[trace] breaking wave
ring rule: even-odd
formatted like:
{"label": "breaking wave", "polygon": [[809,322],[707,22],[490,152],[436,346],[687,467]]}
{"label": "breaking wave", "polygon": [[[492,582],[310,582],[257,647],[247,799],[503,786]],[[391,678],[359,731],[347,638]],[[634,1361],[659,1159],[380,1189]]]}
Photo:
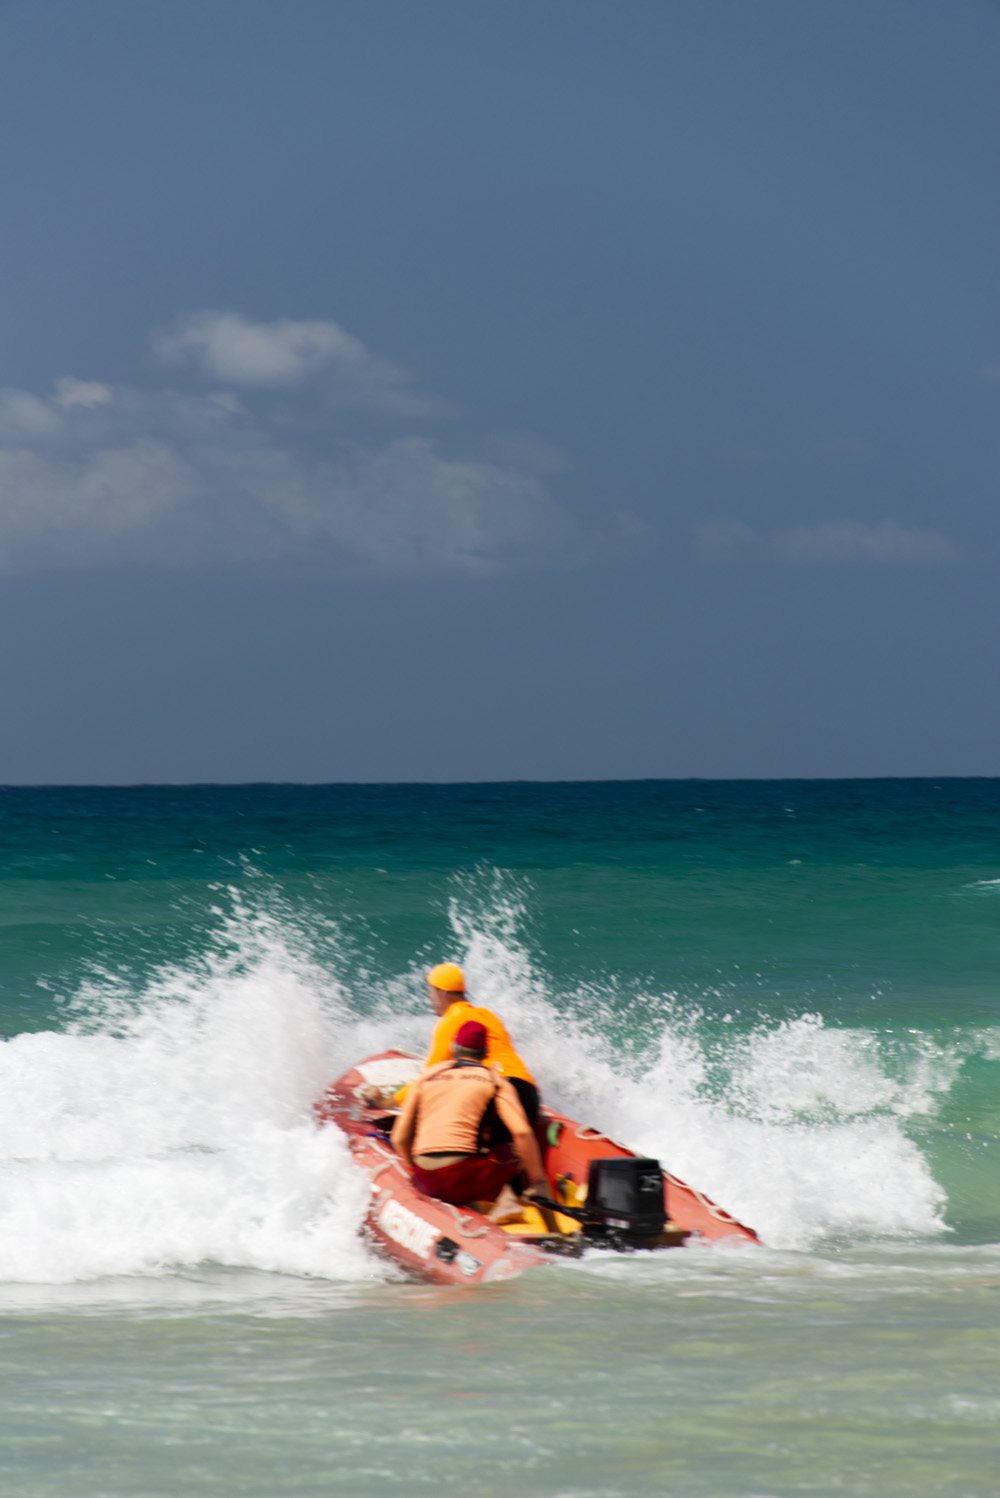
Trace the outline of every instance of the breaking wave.
{"label": "breaking wave", "polygon": [[[310,1108],[330,1078],[364,1055],[391,1045],[422,1049],[431,1028],[422,992],[423,962],[390,974],[327,920],[319,941],[310,919],[270,892],[254,904],[243,890],[222,893],[212,942],[202,956],[140,982],[99,970],[67,1002],[64,1030],[20,1035],[0,1047],[0,1281],[60,1284],[116,1275],[155,1275],[206,1264],[351,1281],[388,1273],[359,1237],[367,1188],[336,1128],[314,1126]],[[962,1058],[917,1034],[905,1038],[831,1027],[808,1012],[789,1022],[750,1025],[664,994],[622,993],[612,978],[556,993],[524,934],[531,891],[503,875],[482,873],[455,883],[448,913],[453,957],[464,963],[475,998],[501,1014],[550,1101],[664,1163],[750,1225],[775,1249],[802,1249],[830,1239],[853,1242],[942,1233],[945,1195],[911,1133],[913,1121],[929,1117],[952,1085]]]}

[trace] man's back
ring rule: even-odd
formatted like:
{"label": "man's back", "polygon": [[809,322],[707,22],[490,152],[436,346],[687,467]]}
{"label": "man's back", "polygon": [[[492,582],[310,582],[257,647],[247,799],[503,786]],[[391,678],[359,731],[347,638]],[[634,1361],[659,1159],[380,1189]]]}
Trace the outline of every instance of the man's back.
{"label": "man's back", "polygon": [[475,1154],[482,1148],[482,1127],[485,1116],[504,1085],[502,1078],[485,1065],[446,1061],[432,1068],[421,1077],[413,1090],[416,1124],[412,1147],[413,1154],[448,1152]]}
{"label": "man's back", "polygon": [[452,1043],[458,1031],[465,1022],[474,1021],[482,1024],[487,1034],[486,1063],[504,1076],[518,1078],[533,1084],[535,1080],[517,1053],[503,1024],[491,1010],[471,1005],[464,997],[452,1002],[438,1021],[433,1034],[425,1065],[430,1068],[450,1057]]}
{"label": "man's back", "polygon": [[[513,1083],[485,1064],[486,1030],[480,1022],[464,1021],[452,1044],[452,1058],[427,1069],[408,1090],[391,1133],[392,1146],[411,1168],[414,1184],[428,1195],[459,1205],[480,1200],[493,1201],[521,1168],[527,1177],[529,1191],[546,1192],[547,1186],[539,1145]],[[493,1122],[503,1123],[509,1143],[498,1143],[493,1137]]]}

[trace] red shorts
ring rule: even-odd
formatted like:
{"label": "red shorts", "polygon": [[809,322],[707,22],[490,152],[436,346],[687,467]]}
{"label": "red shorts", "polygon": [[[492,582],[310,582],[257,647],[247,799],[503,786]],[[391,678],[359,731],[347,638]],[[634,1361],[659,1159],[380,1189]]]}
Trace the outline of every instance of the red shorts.
{"label": "red shorts", "polygon": [[505,1144],[487,1155],[470,1157],[433,1171],[424,1171],[414,1165],[412,1171],[412,1180],[417,1189],[429,1196],[460,1206],[479,1200],[492,1201],[498,1196],[502,1188],[512,1180],[520,1168],[519,1162],[512,1148]]}

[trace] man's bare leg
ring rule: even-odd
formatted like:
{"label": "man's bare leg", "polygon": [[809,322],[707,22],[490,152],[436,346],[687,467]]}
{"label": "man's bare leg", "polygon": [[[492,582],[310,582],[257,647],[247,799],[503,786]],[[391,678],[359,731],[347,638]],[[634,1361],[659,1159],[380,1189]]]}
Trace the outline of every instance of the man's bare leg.
{"label": "man's bare leg", "polygon": [[488,1220],[494,1223],[499,1223],[519,1217],[523,1214],[523,1206],[519,1198],[510,1185],[504,1185],[488,1214]]}

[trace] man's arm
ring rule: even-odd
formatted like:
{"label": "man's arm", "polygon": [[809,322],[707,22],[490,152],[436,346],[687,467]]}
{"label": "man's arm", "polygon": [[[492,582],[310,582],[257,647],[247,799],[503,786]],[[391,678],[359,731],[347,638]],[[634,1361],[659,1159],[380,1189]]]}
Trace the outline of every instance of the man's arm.
{"label": "man's arm", "polygon": [[537,1185],[548,1185],[537,1140],[515,1090],[507,1080],[502,1079],[495,1100],[498,1115],[510,1132],[514,1148],[532,1186]]}
{"label": "man's arm", "polygon": [[420,1089],[420,1079],[408,1088],[399,1114],[391,1130],[391,1143],[394,1149],[412,1169],[412,1159],[411,1148],[415,1132]]}

